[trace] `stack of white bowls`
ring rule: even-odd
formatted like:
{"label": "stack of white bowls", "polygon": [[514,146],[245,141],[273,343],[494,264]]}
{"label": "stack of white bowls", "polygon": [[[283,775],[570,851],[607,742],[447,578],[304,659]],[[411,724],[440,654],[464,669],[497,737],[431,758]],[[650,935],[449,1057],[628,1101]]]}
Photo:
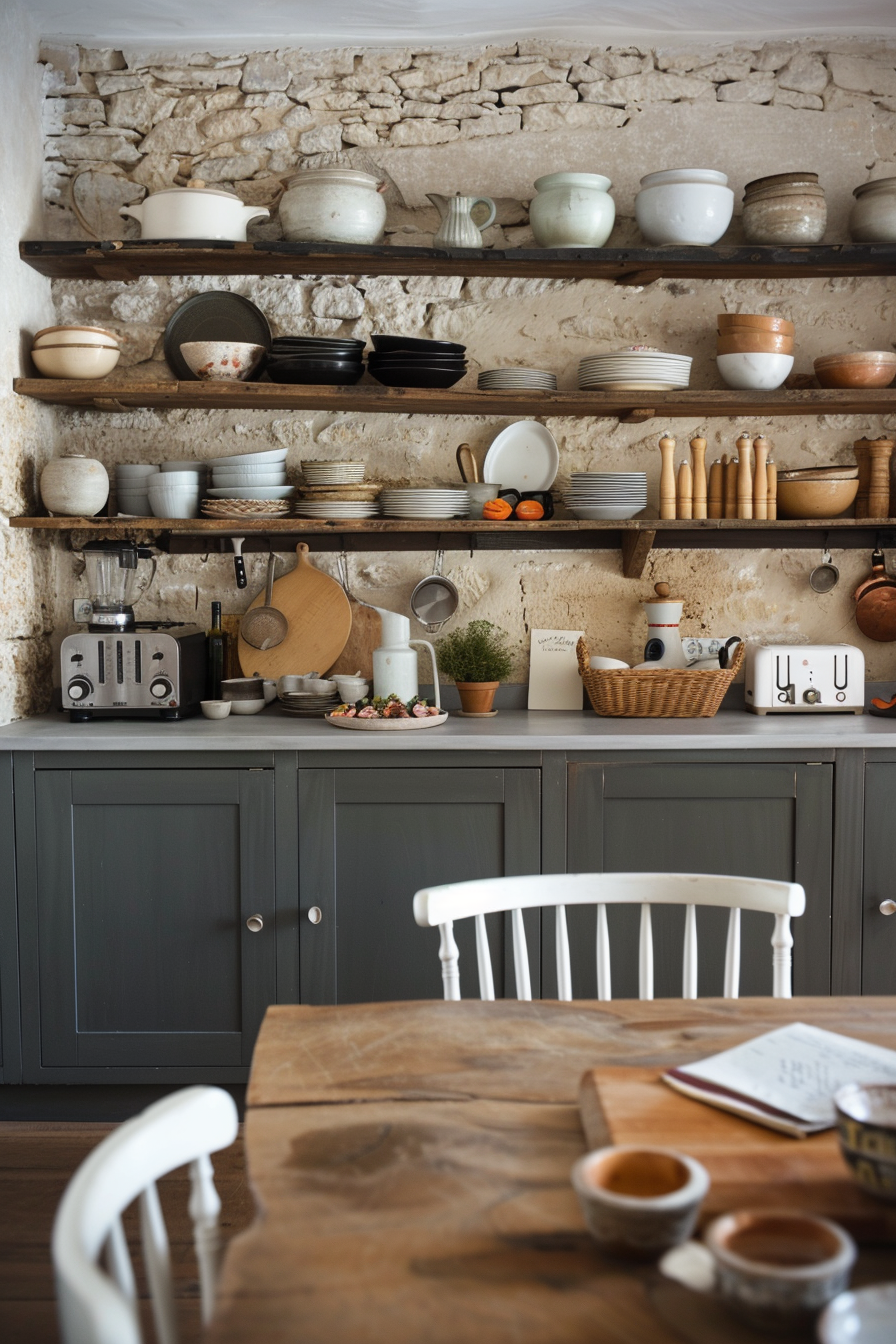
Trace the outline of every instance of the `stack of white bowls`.
{"label": "stack of white bowls", "polygon": [[548,371],[519,367],[484,370],[478,375],[478,389],[483,390],[556,390],[557,384],[556,375]]}
{"label": "stack of white bowls", "polygon": [[597,355],[583,359],[579,364],[578,385],[581,390],[651,390],[658,391],[679,389],[688,387],[692,357],[669,353],[644,345],[633,345],[622,350]]}
{"label": "stack of white bowls", "polygon": [[380,504],[383,516],[395,518],[424,518],[445,519],[468,516],[470,507],[470,496],[464,488],[410,487],[408,488],[385,488],[380,495]]}
{"label": "stack of white bowls", "polygon": [[211,460],[212,486],[205,493],[204,513],[210,517],[209,508],[218,516],[225,516],[226,506],[220,502],[241,502],[236,514],[280,515],[288,512],[295,488],[286,484],[286,447]]}
{"label": "stack of white bowls", "polygon": [[576,518],[591,520],[621,520],[631,518],[644,509],[647,503],[647,491],[646,474],[642,472],[578,472],[572,474],[570,486],[563,496],[564,502]]}
{"label": "stack of white bowls", "polygon": [[192,460],[180,460],[161,462],[160,467],[161,473],[197,472],[199,476],[200,491],[203,493],[209,482],[209,468],[207,462]]}
{"label": "stack of white bowls", "polygon": [[123,463],[115,466],[115,475],[117,508],[119,513],[132,516],[145,517],[153,516],[148,491],[149,482],[159,474],[159,467],[155,465]]}
{"label": "stack of white bowls", "polygon": [[200,497],[200,472],[198,468],[191,470],[160,472],[148,477],[148,496],[152,513],[156,518],[181,519],[197,517]]}
{"label": "stack of white bowls", "polygon": [[306,483],[311,486],[320,486],[329,485],[334,486],[354,484],[365,481],[366,462],[357,460],[337,461],[303,460],[301,464],[302,472]]}
{"label": "stack of white bowls", "polygon": [[56,326],[40,330],[33,339],[32,358],[40,373],[44,376],[61,379],[103,378],[114,369],[120,359],[120,348],[116,334],[100,327],[80,326]]}

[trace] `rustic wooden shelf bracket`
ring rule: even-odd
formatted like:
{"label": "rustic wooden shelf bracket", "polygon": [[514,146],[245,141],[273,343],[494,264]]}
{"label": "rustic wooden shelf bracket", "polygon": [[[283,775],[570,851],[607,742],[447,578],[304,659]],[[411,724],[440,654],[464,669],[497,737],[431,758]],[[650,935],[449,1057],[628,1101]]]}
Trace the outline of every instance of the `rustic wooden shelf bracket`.
{"label": "rustic wooden shelf bracket", "polygon": [[628,578],[641,578],[649,555],[657,535],[656,531],[646,530],[624,531],[621,537],[622,566],[624,576]]}
{"label": "rustic wooden shelf bracket", "polygon": [[642,423],[650,419],[655,417],[657,411],[653,408],[633,408],[626,411],[620,411],[618,415],[620,423],[631,423],[635,424]]}

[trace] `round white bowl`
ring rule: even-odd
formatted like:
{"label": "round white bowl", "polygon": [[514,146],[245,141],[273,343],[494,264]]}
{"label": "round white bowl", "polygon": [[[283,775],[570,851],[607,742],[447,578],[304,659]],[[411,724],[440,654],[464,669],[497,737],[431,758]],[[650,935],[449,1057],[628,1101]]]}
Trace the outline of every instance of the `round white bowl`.
{"label": "round white bowl", "polygon": [[85,347],[73,346],[61,346],[54,348],[32,350],[32,358],[38,370],[43,376],[62,379],[99,379],[105,377],[115,368],[120,358],[120,351],[117,347],[113,349],[102,346]]}
{"label": "round white bowl", "polygon": [[288,450],[284,448],[280,448],[243,454],[234,455],[208,461],[207,465],[213,469],[220,468],[229,469],[242,466],[260,466],[285,462]]}
{"label": "round white bowl", "polygon": [[153,515],[160,518],[191,518],[196,516],[199,504],[200,493],[198,489],[151,489],[147,492]]}
{"label": "round white bowl", "polygon": [[159,473],[160,469],[157,464],[116,464],[115,469],[116,478],[120,480],[136,481]]}
{"label": "round white bowl", "polygon": [[161,463],[159,468],[162,473],[169,475],[174,473],[185,472],[196,473],[201,476],[207,474],[208,469],[205,463],[192,459],[186,460],[170,461]]}
{"label": "round white bowl", "polygon": [[258,698],[249,700],[237,700],[229,701],[233,715],[253,715],[259,713],[264,709],[267,702],[262,696]]}
{"label": "round white bowl", "polygon": [[369,682],[363,678],[356,678],[352,676],[335,676],[334,680],[339,694],[346,703],[354,703],[368,695],[369,688]]}
{"label": "round white bowl", "polygon": [[220,720],[229,716],[231,712],[233,702],[221,700],[204,700],[199,702],[202,713],[206,718],[214,720]]}
{"label": "round white bowl", "polygon": [[33,347],[38,348],[46,346],[73,345],[95,345],[108,348],[118,346],[118,339],[115,333],[99,327],[87,326],[64,325],[42,329],[33,338]]}
{"label": "round white bowl", "polygon": [[717,367],[724,382],[730,387],[738,389],[772,390],[782,385],[793,367],[794,356],[772,353],[752,352],[716,355]]}
{"label": "round white bowl", "polygon": [[248,466],[215,465],[212,469],[213,475],[226,474],[233,476],[246,483],[251,483],[263,476],[274,474],[285,474],[285,464],[281,462],[274,462]]}
{"label": "round white bowl", "polygon": [[212,474],[212,485],[216,488],[232,488],[247,487],[251,488],[285,486],[287,482],[286,472],[259,473],[249,478],[239,476],[235,473],[220,471]]}
{"label": "round white bowl", "polygon": [[713,170],[683,169],[650,174],[641,179],[641,189],[635,198],[635,212],[638,225],[646,240],[653,245],[690,245],[711,246],[724,235],[732,219],[735,193],[727,186],[726,176]]}
{"label": "round white bowl", "polygon": [[186,489],[195,490],[199,488],[200,478],[200,471],[192,470],[183,470],[161,471],[158,476],[150,479],[147,488],[151,490],[166,489],[164,490]]}
{"label": "round white bowl", "polygon": [[193,374],[200,380],[215,380],[236,381],[248,379],[257,369],[265,353],[264,346],[242,342],[216,341],[198,341],[185,343],[180,346],[180,353]]}

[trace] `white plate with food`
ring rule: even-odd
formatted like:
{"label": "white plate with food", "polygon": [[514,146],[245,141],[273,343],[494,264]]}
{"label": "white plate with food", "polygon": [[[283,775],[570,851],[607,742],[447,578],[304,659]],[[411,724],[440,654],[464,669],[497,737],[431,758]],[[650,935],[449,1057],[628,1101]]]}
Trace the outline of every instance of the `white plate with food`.
{"label": "white plate with food", "polygon": [[505,489],[514,488],[524,493],[550,489],[556,478],[560,461],[558,445],[549,430],[539,422],[521,421],[510,425],[495,438],[486,455],[483,470],[483,482],[491,484],[499,484]]}
{"label": "white plate with food", "polygon": [[358,730],[413,730],[438,726],[444,723],[449,716],[445,710],[434,716],[401,718],[366,718],[326,715],[326,721],[336,727]]}

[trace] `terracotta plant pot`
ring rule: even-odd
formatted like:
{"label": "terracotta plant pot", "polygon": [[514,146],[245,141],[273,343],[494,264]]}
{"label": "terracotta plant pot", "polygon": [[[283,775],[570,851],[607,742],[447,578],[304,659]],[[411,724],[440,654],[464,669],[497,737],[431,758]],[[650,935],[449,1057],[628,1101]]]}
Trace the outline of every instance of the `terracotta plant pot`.
{"label": "terracotta plant pot", "polygon": [[482,714],[489,713],[492,709],[495,694],[500,682],[456,682],[461,701],[463,712],[469,714]]}

